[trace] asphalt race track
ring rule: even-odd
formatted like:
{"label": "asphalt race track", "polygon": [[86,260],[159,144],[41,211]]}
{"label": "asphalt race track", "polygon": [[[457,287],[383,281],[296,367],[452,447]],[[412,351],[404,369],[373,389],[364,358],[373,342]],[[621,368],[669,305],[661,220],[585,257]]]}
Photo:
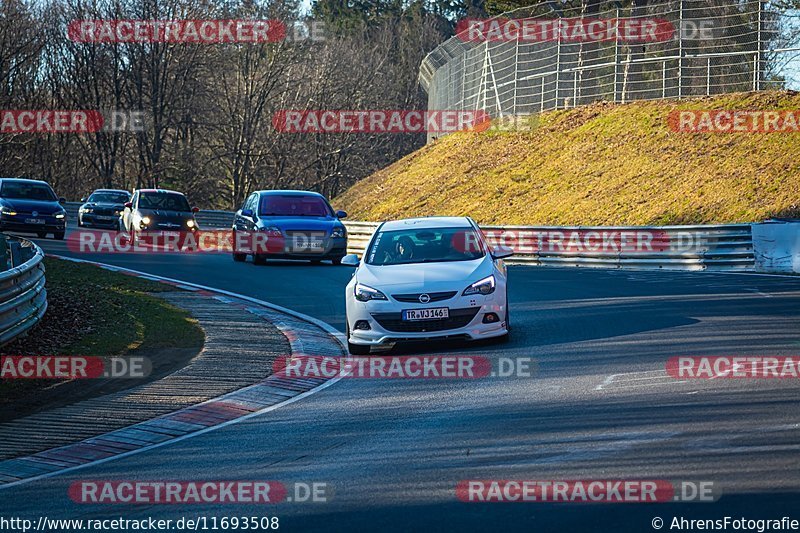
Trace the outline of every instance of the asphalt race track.
{"label": "asphalt race track", "polygon": [[[673,517],[777,519],[787,515],[800,520],[800,430],[797,380],[718,379],[678,381],[663,372],[668,358],[679,355],[797,355],[800,351],[800,278],[738,274],[650,272],[510,267],[512,338],[506,345],[396,347],[395,353],[458,354],[532,358],[538,367],[534,377],[463,380],[389,380],[345,379],[309,397],[258,417],[171,445],[63,475],[2,490],[0,503],[5,515],[58,518],[225,516],[279,516],[282,531],[654,531],[652,519],[662,517],[666,531]],[[116,255],[80,257],[248,295],[311,315],[344,331],[343,289],[353,271],[349,268],[291,262],[235,263],[227,255]],[[326,503],[285,503],[274,506],[78,505],[67,498],[68,485],[84,479],[191,480],[218,479],[260,479],[327,484],[333,497]],[[464,503],[455,498],[456,483],[473,479],[660,479],[676,481],[713,481],[723,492],[718,502],[641,504],[509,503]],[[71,255],[62,241],[37,240],[48,253]]]}

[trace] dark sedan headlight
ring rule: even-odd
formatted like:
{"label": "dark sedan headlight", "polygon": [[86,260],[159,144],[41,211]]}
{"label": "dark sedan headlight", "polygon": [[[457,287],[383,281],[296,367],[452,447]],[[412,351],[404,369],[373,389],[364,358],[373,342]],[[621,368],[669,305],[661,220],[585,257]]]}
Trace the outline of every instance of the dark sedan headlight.
{"label": "dark sedan headlight", "polygon": [[357,283],[354,290],[355,299],[362,302],[366,302],[372,300],[387,300],[386,296],[382,292],[378,290],[363,284]]}
{"label": "dark sedan headlight", "polygon": [[281,237],[282,233],[280,229],[276,226],[265,226],[267,227],[260,228],[260,231],[266,232],[268,237]]}
{"label": "dark sedan headlight", "polygon": [[56,219],[61,220],[65,219],[66,215],[66,213],[65,211],[55,212],[54,217]]}
{"label": "dark sedan headlight", "polygon": [[10,216],[14,216],[18,213],[9,207],[3,206],[4,207],[0,207],[0,214]]}
{"label": "dark sedan headlight", "polygon": [[83,214],[89,214],[93,213],[93,208],[91,207],[82,206],[79,210],[80,213]]}
{"label": "dark sedan headlight", "polygon": [[331,236],[333,238],[341,238],[345,237],[346,233],[345,228],[343,227],[334,227],[332,231]]}
{"label": "dark sedan headlight", "polygon": [[472,284],[463,291],[462,295],[467,295],[476,294],[487,295],[493,293],[495,290],[495,279],[493,275],[491,275]]}

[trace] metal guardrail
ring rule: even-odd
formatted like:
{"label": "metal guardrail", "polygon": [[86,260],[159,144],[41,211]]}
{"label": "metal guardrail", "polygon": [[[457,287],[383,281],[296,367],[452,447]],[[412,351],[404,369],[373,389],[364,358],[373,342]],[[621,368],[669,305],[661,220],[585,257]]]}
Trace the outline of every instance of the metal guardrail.
{"label": "metal guardrail", "polygon": [[0,346],[4,345],[37,324],[47,309],[45,282],[45,268],[43,262],[44,254],[38,246],[25,239],[0,234],[0,238],[7,243],[10,254],[10,268],[0,273]]}
{"label": "metal guardrail", "polygon": [[[650,227],[592,227],[584,226],[566,227],[544,226],[485,226],[481,228],[491,244],[511,247],[515,252],[508,263],[542,266],[595,267],[610,268],[685,270],[752,270],[754,266],[752,232],[750,224],[727,225],[664,226]],[[362,254],[378,224],[369,222],[345,222],[349,234],[348,252]],[[623,238],[634,242],[640,238],[649,245],[640,250],[620,245]],[[619,250],[588,249],[604,238],[616,245]]]}
{"label": "metal guardrail", "polygon": [[[509,245],[516,253],[508,262],[512,264],[522,264],[543,266],[597,267],[608,268],[690,270],[751,270],[755,267],[751,224],[724,225],[636,226],[595,227],[583,226],[564,227],[550,226],[483,226],[482,229],[492,244]],[[566,245],[573,234],[583,238],[595,232],[603,235],[628,233],[651,235],[652,250],[631,251],[627,250],[591,250],[584,246],[570,248]],[[344,221],[348,231],[348,253],[362,254],[379,222]],[[231,228],[234,213],[226,211],[201,210],[195,216],[202,229]],[[72,202],[64,204],[70,220],[75,220],[79,203]],[[559,247],[556,240],[550,238],[554,233],[563,235],[563,246]],[[538,235],[548,237],[539,242]]]}

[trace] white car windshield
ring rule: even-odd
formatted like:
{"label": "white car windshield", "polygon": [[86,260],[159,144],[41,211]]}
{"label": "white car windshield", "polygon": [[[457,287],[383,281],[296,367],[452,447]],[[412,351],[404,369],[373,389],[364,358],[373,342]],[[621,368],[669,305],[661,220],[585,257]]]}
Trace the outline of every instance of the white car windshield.
{"label": "white car windshield", "polygon": [[482,241],[477,233],[471,228],[450,228],[413,229],[390,231],[382,231],[378,233],[366,255],[366,263],[372,265],[390,265],[437,262],[467,261],[483,257],[486,252]]}

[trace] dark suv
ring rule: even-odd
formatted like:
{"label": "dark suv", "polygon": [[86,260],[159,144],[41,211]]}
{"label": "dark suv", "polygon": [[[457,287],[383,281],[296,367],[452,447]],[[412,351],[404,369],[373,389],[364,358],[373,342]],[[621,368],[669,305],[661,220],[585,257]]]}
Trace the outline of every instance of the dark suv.
{"label": "dark suv", "polygon": [[141,189],[135,191],[130,202],[124,204],[125,208],[122,215],[122,226],[134,239],[138,232],[155,231],[195,231],[199,228],[193,214],[199,209],[191,206],[183,193],[161,189]]}
{"label": "dark suv", "polygon": [[14,178],[0,178],[0,231],[13,231],[35,233],[41,238],[45,237],[48,233],[52,233],[56,239],[63,239],[65,234],[66,220],[66,212],[61,205],[65,200],[57,196],[49,184],[44,181]]}

